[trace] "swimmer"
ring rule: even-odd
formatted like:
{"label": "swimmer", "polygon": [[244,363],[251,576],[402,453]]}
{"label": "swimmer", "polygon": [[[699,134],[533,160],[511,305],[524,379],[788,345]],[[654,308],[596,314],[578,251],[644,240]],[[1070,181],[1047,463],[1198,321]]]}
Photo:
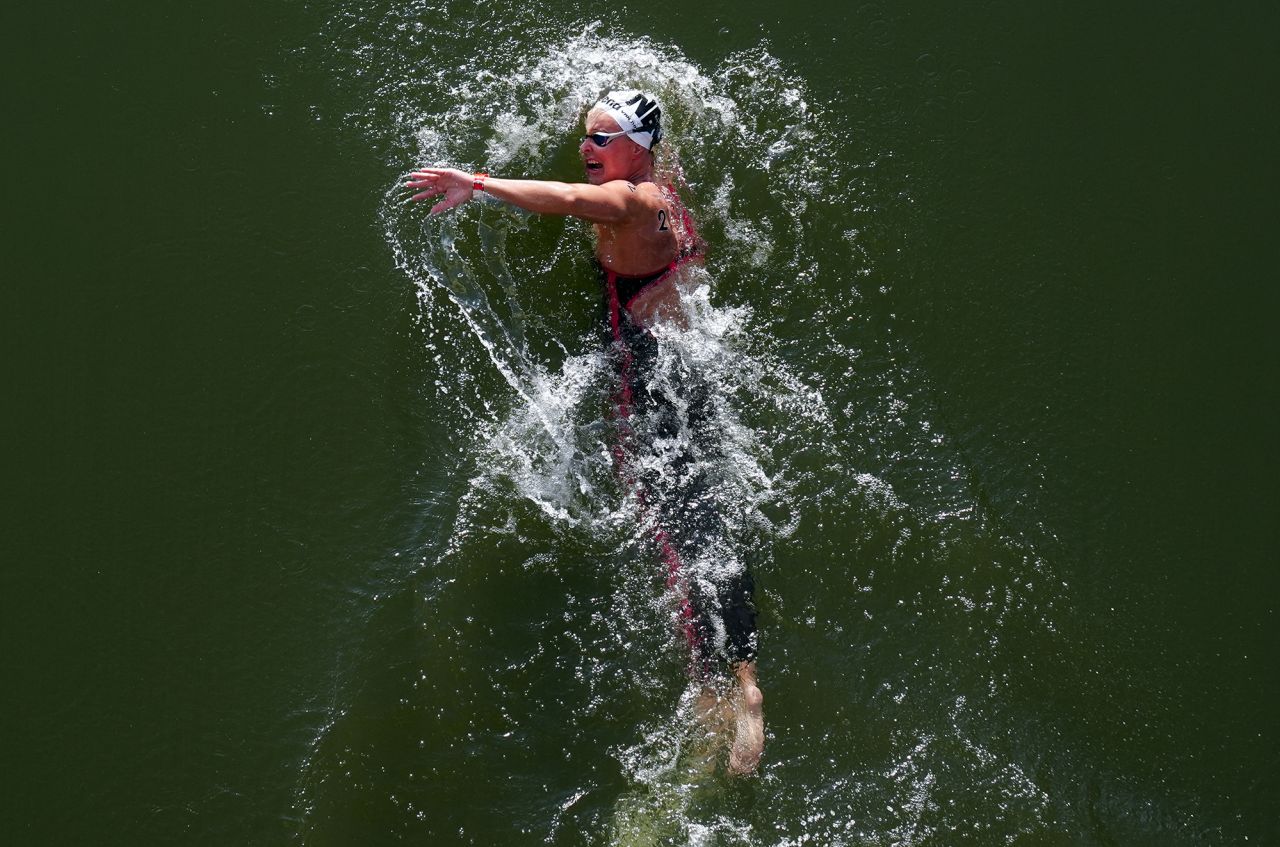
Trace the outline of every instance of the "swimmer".
{"label": "swimmer", "polygon": [[[653,147],[662,139],[661,110],[655,99],[637,90],[609,92],[589,110],[579,151],[585,170],[586,184],[529,179],[509,179],[445,168],[422,168],[411,173],[407,185],[415,202],[439,198],[429,212],[439,214],[485,194],[533,213],[578,217],[593,223],[596,239],[595,256],[601,270],[612,338],[620,352],[621,385],[615,399],[618,416],[626,421],[644,393],[638,390],[638,351],[653,342],[648,330],[664,320],[683,320],[677,283],[679,266],[700,257],[691,222],[673,189],[655,182]],[[690,591],[681,570],[691,542],[680,537],[679,525],[663,525],[663,516],[680,512],[679,504],[658,504],[659,526],[654,538],[668,571],[667,585],[682,594],[680,618],[694,654],[693,667],[706,669],[712,648],[704,634],[714,629],[706,619],[714,613],[730,625],[730,641],[738,649],[716,650],[732,670],[734,681],[726,698],[717,698],[703,671],[704,690],[700,710],[705,718],[721,717],[733,723],[728,769],[739,775],[755,772],[764,748],[763,699],[756,677],[754,612],[751,608],[750,575],[745,573],[729,590],[714,593]]]}

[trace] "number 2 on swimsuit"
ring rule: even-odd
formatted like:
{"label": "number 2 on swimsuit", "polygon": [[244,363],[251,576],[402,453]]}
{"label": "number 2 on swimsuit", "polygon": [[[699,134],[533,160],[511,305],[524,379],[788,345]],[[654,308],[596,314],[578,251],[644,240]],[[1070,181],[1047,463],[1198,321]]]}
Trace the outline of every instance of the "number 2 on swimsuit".
{"label": "number 2 on swimsuit", "polygon": [[668,229],[666,221],[667,217],[666,210],[660,209],[658,212],[659,227],[658,228],[659,231],[667,231]]}

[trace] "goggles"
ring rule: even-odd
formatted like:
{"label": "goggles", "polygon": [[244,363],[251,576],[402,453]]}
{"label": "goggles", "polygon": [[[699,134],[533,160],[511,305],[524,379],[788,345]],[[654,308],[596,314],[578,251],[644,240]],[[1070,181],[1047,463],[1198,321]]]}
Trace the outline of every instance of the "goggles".
{"label": "goggles", "polygon": [[583,141],[589,141],[594,145],[601,148],[606,147],[611,141],[620,136],[628,134],[630,130],[621,130],[621,131],[610,133],[590,133],[583,136]]}

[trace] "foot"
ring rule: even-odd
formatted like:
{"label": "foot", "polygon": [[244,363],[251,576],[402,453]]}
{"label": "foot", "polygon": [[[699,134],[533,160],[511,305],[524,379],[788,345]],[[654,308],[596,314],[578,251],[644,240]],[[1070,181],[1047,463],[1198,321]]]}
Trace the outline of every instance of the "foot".
{"label": "foot", "polygon": [[729,771],[736,775],[746,775],[755,772],[763,752],[764,740],[764,727],[762,706],[763,696],[756,682],[754,664],[743,664],[736,669],[738,683],[731,697],[735,726],[735,732],[729,758]]}

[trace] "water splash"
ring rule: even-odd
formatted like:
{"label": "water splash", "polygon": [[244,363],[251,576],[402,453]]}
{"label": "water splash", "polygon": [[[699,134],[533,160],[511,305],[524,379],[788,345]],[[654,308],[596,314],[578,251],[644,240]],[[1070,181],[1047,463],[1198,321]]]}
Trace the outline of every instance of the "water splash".
{"label": "water splash", "polygon": [[[433,374],[425,393],[468,461],[465,488],[445,551],[419,563],[435,580],[422,592],[424,641],[477,663],[492,685],[461,694],[464,709],[501,704],[493,723],[505,732],[534,720],[518,700],[536,670],[561,685],[534,703],[566,716],[565,745],[603,716],[665,715],[635,723],[638,739],[609,748],[629,781],[598,816],[621,841],[702,844],[909,844],[944,837],[957,822],[945,799],[970,791],[1009,811],[990,825],[997,841],[1043,828],[1048,800],[989,721],[960,724],[926,702],[954,702],[956,693],[990,712],[1000,696],[1001,639],[1052,626],[1049,566],[1022,542],[972,535],[980,500],[932,407],[928,384],[894,334],[891,315],[877,325],[855,310],[884,296],[860,232],[874,210],[859,192],[876,160],[853,170],[832,155],[834,132],[804,84],[761,45],[704,69],[674,48],[585,21],[566,39],[564,24],[478,4],[463,20],[461,38],[483,32],[486,44],[512,46],[454,62],[422,62],[446,4],[423,0],[369,19],[353,7],[331,21],[336,73],[363,104],[341,121],[384,155],[389,175],[427,162],[505,174],[581,179],[572,150],[587,103],[618,84],[650,89],[663,101],[668,134],[657,164],[678,184],[711,249],[700,286],[686,298],[688,328],[659,331],[655,390],[664,391],[662,375],[701,371],[715,387],[713,418],[723,444],[713,465],[741,549],[768,550],[784,541],[788,551],[763,601],[774,621],[773,682],[794,692],[829,680],[833,666],[864,665],[840,688],[841,710],[827,716],[831,739],[778,707],[773,758],[759,784],[774,819],[727,813],[735,789],[705,774],[687,698],[670,712],[678,660],[636,668],[635,655],[672,655],[667,608],[653,576],[634,565],[647,555],[633,497],[616,479],[604,415],[613,373],[599,336],[588,227],[578,222],[536,218],[498,204],[476,203],[430,220],[395,184],[387,188],[380,215],[394,263],[418,292],[417,333]],[[487,619],[462,599],[484,594],[495,557],[544,579],[582,578],[575,558],[617,577],[588,598],[520,609],[535,642],[524,657],[484,663]],[[585,777],[532,814],[555,834],[606,788]],[[469,756],[504,750],[501,734],[468,729]],[[466,770],[463,744],[422,757],[441,769]],[[735,550],[721,550],[705,566],[717,578],[742,564]],[[851,727],[862,720],[883,729],[878,746]],[[854,542],[830,540],[825,527],[853,528]],[[949,631],[972,631],[972,641],[940,642]]]}

